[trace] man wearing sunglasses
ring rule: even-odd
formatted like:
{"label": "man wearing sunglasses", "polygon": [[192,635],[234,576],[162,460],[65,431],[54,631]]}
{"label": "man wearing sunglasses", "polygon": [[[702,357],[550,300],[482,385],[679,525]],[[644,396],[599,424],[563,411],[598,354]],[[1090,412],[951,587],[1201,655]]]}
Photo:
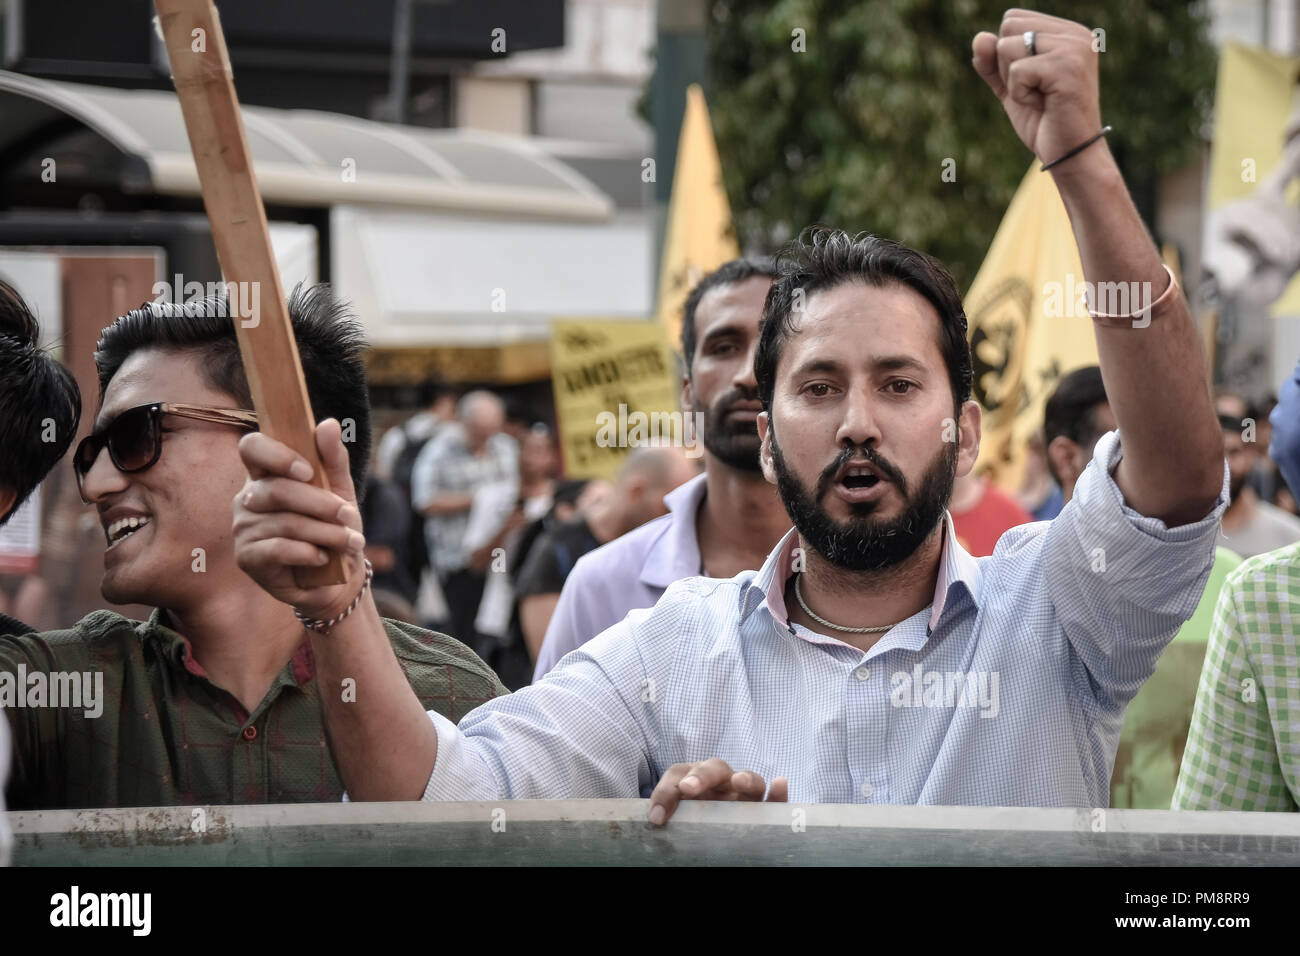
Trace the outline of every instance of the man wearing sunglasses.
{"label": "man wearing sunglasses", "polygon": [[[93,507],[104,533],[103,597],[112,604],[141,603],[156,609],[141,623],[102,609],[62,632],[0,638],[0,673],[75,673],[102,682],[104,699],[86,707],[27,707],[8,710],[16,744],[10,806],[32,808],[334,801],[343,793],[328,752],[321,716],[322,697],[354,702],[373,688],[359,673],[325,684],[317,677],[307,626],[293,608],[251,580],[235,561],[233,501],[250,477],[238,453],[238,441],[258,428],[231,320],[220,301],[154,304],[132,311],[105,329],[95,354],[102,397],[93,432],[77,446],[72,463],[82,498]],[[333,511],[346,519],[323,544],[361,560],[364,541],[351,485],[363,487],[371,436],[360,326],[323,286],[295,290],[288,304],[314,414],[344,442],[332,463],[349,486],[348,500],[332,495]],[[457,717],[504,690],[489,668],[457,641],[395,621],[381,622],[408,685],[432,708]]]}

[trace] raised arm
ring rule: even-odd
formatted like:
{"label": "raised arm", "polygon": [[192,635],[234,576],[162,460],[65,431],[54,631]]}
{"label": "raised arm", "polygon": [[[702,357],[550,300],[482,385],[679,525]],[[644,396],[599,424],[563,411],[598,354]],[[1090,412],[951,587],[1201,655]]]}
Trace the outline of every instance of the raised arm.
{"label": "raised arm", "polygon": [[[289,447],[260,433],[247,434],[238,447],[251,478],[235,501],[234,532],[238,565],[267,591],[312,619],[329,620],[350,607],[365,581],[362,527],[339,425],[332,418],[317,426],[315,438],[330,484],[329,492],[307,483],[311,467]],[[348,616],[325,634],[310,633],[326,731],[338,773],[351,798],[361,800],[419,800],[436,761],[438,738],[397,659],[368,589]],[[294,582],[293,568],[318,563],[324,548],[343,552],[347,583],[304,590]]]}
{"label": "raised arm", "polygon": [[[1138,512],[1174,526],[1202,520],[1214,505],[1223,484],[1222,440],[1207,386],[1203,353],[1186,301],[1178,289],[1169,290],[1170,278],[1127,190],[1104,136],[1050,168],[1072,224],[1087,282],[1099,289],[1137,288],[1139,298],[1124,310],[1136,312],[1154,301],[1157,305],[1146,314],[1123,320],[1095,320],[1100,365],[1107,395],[1121,433],[1124,456],[1114,476],[1128,504]],[[1019,136],[1044,165],[1054,163],[1101,131],[1097,59],[1091,31],[1076,22],[1016,8],[1005,14],[998,35],[982,32],[973,39],[974,67],[998,97]],[[1117,313],[1101,295],[1090,306],[1095,311]],[[1033,32],[1032,56],[1025,36]]]}

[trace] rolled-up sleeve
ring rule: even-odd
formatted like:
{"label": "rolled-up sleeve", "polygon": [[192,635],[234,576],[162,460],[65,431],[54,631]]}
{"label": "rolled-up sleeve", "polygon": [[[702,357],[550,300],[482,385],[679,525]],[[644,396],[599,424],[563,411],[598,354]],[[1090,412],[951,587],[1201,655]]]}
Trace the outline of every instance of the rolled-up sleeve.
{"label": "rolled-up sleeve", "polygon": [[1219,498],[1206,516],[1195,523],[1170,528],[1159,519],[1140,514],[1126,503],[1112,473],[1123,456],[1119,432],[1110,432],[1097,443],[1093,459],[1077,483],[1074,496],[1048,530],[1043,553],[1045,583],[1068,642],[1084,666],[1097,704],[1113,718],[1121,712],[1152,672],[1160,653],[1196,608],[1208,580],[1221,516],[1228,503],[1227,465]]}
{"label": "rolled-up sleeve", "polygon": [[463,718],[458,727],[434,712],[428,713],[438,734],[438,755],[423,797],[429,800],[613,798],[644,796],[653,785],[651,758],[658,732],[653,695],[644,690],[654,685],[637,648],[634,618],[643,618],[649,611],[637,611],[572,655],[565,665],[541,682],[481,705]]}

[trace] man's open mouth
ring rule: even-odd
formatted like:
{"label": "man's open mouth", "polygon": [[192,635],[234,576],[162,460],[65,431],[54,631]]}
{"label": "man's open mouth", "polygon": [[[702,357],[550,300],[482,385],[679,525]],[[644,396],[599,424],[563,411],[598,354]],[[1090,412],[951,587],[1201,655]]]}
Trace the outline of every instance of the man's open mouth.
{"label": "man's open mouth", "polygon": [[111,548],[152,521],[148,516],[129,516],[117,520],[110,524],[105,530],[108,546]]}
{"label": "man's open mouth", "polygon": [[871,466],[850,466],[843,471],[839,482],[848,489],[871,488],[883,480],[882,476]]}

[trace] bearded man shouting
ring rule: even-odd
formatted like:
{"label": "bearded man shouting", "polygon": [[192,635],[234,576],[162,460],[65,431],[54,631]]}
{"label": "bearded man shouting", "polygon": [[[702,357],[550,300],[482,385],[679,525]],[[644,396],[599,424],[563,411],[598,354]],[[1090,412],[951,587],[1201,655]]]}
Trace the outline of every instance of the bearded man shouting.
{"label": "bearded man shouting", "polygon": [[[1058,519],[1011,529],[989,558],[974,559],[957,544],[946,506],[955,476],[970,473],[980,448],[980,411],[973,401],[965,315],[950,275],[936,260],[893,242],[831,230],[812,230],[787,252],[766,303],[755,363],[763,472],[776,485],[795,526],[758,569],[723,580],[688,577],[575,652],[538,684],[478,707],[457,724],[422,708],[406,684],[375,616],[364,609],[312,644],[322,680],[352,675],[370,689],[347,707],[322,694],[334,757],[353,799],[615,798],[651,795],[650,821],[664,823],[681,798],[1104,807],[1124,710],[1205,588],[1227,491],[1221,438],[1189,309],[1142,225],[1102,134],[1095,53],[1085,26],[1017,9],[974,41],[974,67],[997,96],[1021,139],[1050,168],[1069,215],[1089,283],[1135,282],[1146,293],[1134,314],[1093,313],[1100,365],[1118,430],[1105,435]],[[236,522],[243,567],[271,590],[294,559],[283,539],[293,506],[282,496],[275,509],[239,511]],[[254,482],[287,475],[295,455],[256,433],[240,445]],[[284,594],[311,617],[330,618],[351,602],[362,578],[354,557],[350,586]],[[300,514],[311,514],[312,489],[304,484]]]}

